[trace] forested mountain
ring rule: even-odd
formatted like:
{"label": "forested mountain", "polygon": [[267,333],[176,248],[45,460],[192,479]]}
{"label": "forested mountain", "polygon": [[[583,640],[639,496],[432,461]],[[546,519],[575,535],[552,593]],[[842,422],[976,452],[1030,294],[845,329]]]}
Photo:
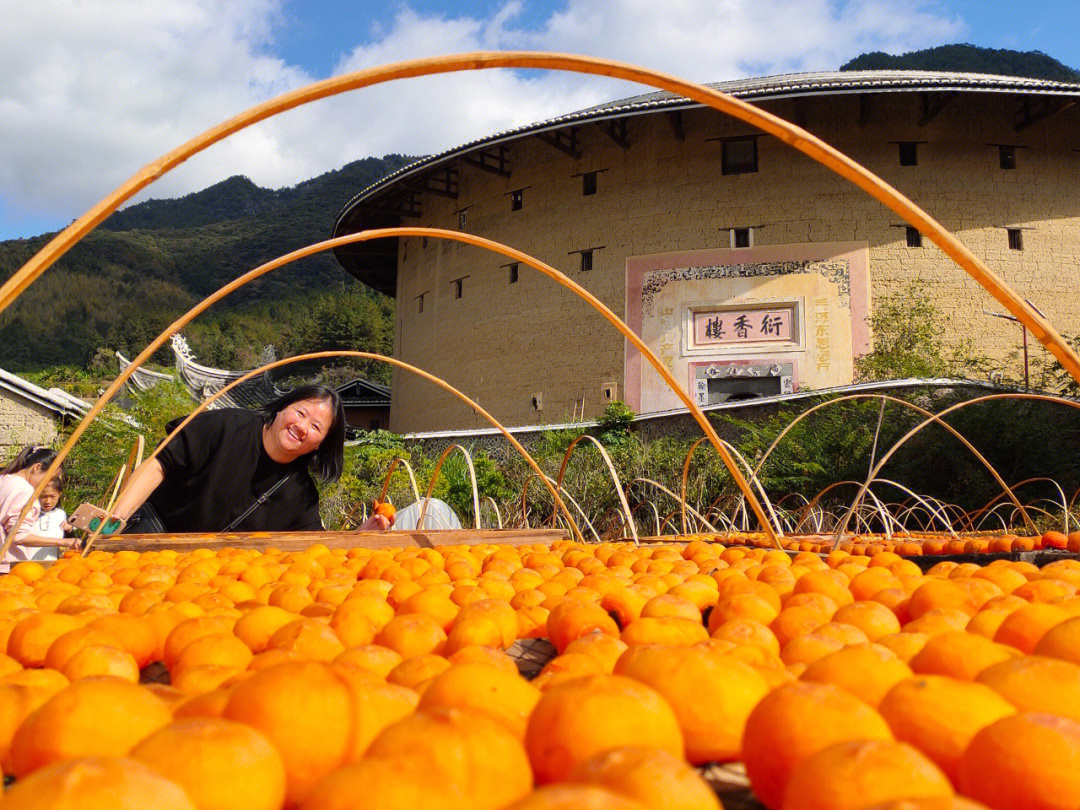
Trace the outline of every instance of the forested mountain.
{"label": "forested mountain", "polygon": [[[149,200],[116,213],[64,256],[0,316],[0,367],[17,372],[64,364],[84,367],[100,348],[135,354],[182,312],[240,274],[289,251],[328,238],[337,212],[357,191],[414,159],[398,155],[360,160],[287,189],[262,189],[244,177],[235,177],[176,200]],[[272,272],[226,298],[185,330],[201,362],[228,367],[247,367],[266,343],[274,343],[280,355],[330,348],[360,348],[389,352],[393,337],[393,301],[354,281],[328,251]],[[7,278],[53,236],[48,234],[33,238],[0,242],[0,277]],[[161,354],[158,359],[171,363],[171,355]]]}
{"label": "forested mountain", "polygon": [[1039,51],[1022,52],[1013,50],[984,48],[966,44],[952,44],[896,55],[879,52],[864,53],[840,67],[840,71],[863,70],[922,70],[968,72],[1045,79],[1067,82],[1080,82],[1080,72]]}

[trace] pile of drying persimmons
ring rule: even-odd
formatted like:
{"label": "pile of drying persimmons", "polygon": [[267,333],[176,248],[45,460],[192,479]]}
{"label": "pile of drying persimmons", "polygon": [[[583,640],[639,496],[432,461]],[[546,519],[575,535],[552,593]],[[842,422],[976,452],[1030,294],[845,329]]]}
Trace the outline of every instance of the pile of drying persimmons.
{"label": "pile of drying persimmons", "polygon": [[[891,551],[873,555],[789,553],[694,542],[662,545],[457,546],[432,548],[281,551],[98,552],[44,567],[24,561],[0,580],[0,762],[14,782],[0,800],[0,808],[326,810],[423,807],[427,810],[719,808],[719,799],[694,766],[741,761],[755,796],[772,810],[846,810],[850,808],[1080,808],[1080,561],[938,564],[926,573]],[[529,682],[506,652],[518,639],[548,638],[558,654]]]}
{"label": "pile of drying persimmons", "polygon": [[[893,552],[901,556],[952,556],[968,554],[999,554],[1051,550],[1066,550],[1071,553],[1080,553],[1080,530],[1067,534],[1056,531],[1048,531],[1041,535],[1025,535],[984,533],[973,535],[943,535],[939,533],[895,533],[889,536],[867,533],[846,537],[838,543],[834,535],[803,535],[780,540],[784,550],[829,553],[835,548],[857,556],[871,556],[883,552]],[[772,541],[762,532],[733,532],[716,535],[687,535],[685,539],[722,542],[726,545],[741,545],[768,548],[774,547]]]}

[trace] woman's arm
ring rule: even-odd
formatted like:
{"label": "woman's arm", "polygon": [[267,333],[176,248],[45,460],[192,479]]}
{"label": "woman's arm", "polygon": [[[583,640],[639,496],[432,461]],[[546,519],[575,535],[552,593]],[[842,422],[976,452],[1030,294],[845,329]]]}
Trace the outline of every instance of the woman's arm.
{"label": "woman's arm", "polygon": [[63,547],[61,548],[73,547],[78,542],[78,538],[70,537],[66,537],[56,538],[30,534],[18,540],[16,544],[21,546],[36,547]]}
{"label": "woman's arm", "polygon": [[155,458],[148,461],[137,469],[120,496],[115,505],[113,511],[114,517],[126,520],[142,505],[149,496],[164,480],[164,470],[160,462]]}

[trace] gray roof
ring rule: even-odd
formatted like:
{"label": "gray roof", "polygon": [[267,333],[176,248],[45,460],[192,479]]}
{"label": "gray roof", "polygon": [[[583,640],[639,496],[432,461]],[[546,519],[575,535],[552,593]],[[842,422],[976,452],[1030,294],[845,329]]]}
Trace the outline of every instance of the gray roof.
{"label": "gray roof", "polygon": [[[798,73],[713,83],[704,85],[746,101],[844,94],[957,91],[1050,96],[1080,96],[1080,84],[1001,75],[952,72],[883,70],[879,71],[835,71]],[[621,99],[490,135],[424,158],[406,166],[363,189],[345,204],[336,218],[333,231],[336,236],[343,218],[355,205],[401,179],[420,172],[446,160],[485,146],[496,145],[525,136],[576,124],[654,112],[703,107],[700,103],[662,90]]]}
{"label": "gray roof", "polygon": [[46,390],[10,372],[0,369],[0,389],[6,390],[38,404],[48,409],[61,417],[80,418],[90,409],[91,404],[73,396],[58,388]]}

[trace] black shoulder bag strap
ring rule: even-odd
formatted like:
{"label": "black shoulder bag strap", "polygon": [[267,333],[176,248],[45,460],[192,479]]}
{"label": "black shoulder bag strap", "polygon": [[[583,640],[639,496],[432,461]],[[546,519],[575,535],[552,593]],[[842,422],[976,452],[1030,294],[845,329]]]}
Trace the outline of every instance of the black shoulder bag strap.
{"label": "black shoulder bag strap", "polygon": [[292,476],[291,472],[279,480],[261,495],[258,498],[250,507],[219,533],[223,534],[228,533],[241,523],[259,507],[267,501],[273,493],[277,491]]}

